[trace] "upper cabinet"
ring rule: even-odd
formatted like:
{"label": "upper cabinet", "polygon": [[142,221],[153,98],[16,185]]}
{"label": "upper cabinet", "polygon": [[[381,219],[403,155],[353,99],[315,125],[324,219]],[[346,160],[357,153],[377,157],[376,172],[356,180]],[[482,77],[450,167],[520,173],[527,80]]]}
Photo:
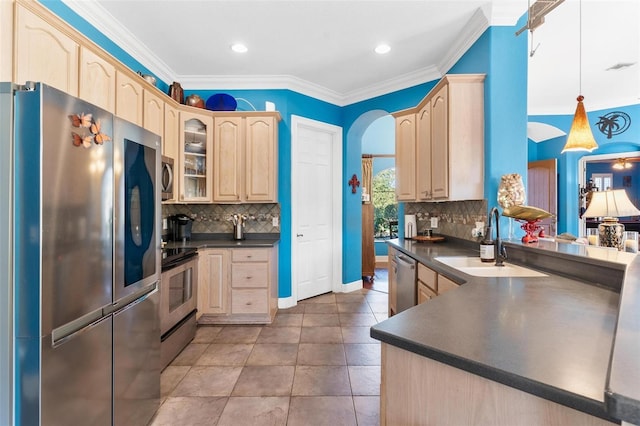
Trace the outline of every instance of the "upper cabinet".
{"label": "upper cabinet", "polygon": [[14,82],[21,84],[30,81],[43,82],[67,93],[73,96],[78,96],[78,77],[79,45],[75,40],[36,14],[21,5],[16,4],[15,17],[15,41]]}
{"label": "upper cabinet", "polygon": [[395,144],[396,166],[396,196],[398,201],[415,201],[416,195],[416,114],[412,111],[395,114],[395,125],[396,139]]}
{"label": "upper cabinet", "polygon": [[252,117],[246,117],[245,146],[245,198],[247,202],[277,202],[277,122],[275,117]]}
{"label": "upper cabinet", "polygon": [[165,101],[156,93],[158,92],[147,89],[143,89],[143,127],[148,130],[162,137],[164,132],[164,121],[165,117],[164,115]]}
{"label": "upper cabinet", "polygon": [[228,114],[214,117],[214,180],[213,201],[223,203],[256,202],[277,202],[277,117],[277,113],[261,115],[245,113]]}
{"label": "upper cabinet", "polygon": [[178,167],[179,197],[179,202],[204,203],[212,203],[212,158],[214,154],[213,147],[213,117],[204,111],[200,113],[194,108],[189,108],[189,111],[180,111],[180,153],[178,161]]}
{"label": "upper cabinet", "polygon": [[87,47],[81,45],[80,55],[79,97],[100,107],[110,112],[115,113],[115,105],[116,71],[115,66],[106,59]]}
{"label": "upper cabinet", "polygon": [[214,202],[228,202],[232,203],[241,201],[241,194],[242,147],[244,136],[244,121],[242,117],[214,117],[214,124],[215,139],[214,168],[215,171],[214,176],[215,180],[213,198]]}
{"label": "upper cabinet", "polygon": [[484,75],[473,74],[469,75],[448,75],[443,78],[416,108],[395,113],[396,127],[396,192],[398,201],[432,201],[482,199],[484,195]]}
{"label": "upper cabinet", "polygon": [[143,87],[139,79],[133,77],[127,73],[117,70],[116,75],[116,115],[142,127],[143,123]]}

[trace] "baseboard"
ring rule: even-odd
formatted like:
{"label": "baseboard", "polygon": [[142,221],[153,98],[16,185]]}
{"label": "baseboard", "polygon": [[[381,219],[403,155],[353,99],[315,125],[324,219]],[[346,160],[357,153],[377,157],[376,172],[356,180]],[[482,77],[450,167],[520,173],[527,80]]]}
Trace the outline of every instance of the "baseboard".
{"label": "baseboard", "polygon": [[337,292],[340,292],[345,293],[354,291],[361,290],[363,286],[362,280],[358,280],[350,283],[344,284],[342,284]]}
{"label": "baseboard", "polygon": [[297,303],[292,296],[288,297],[280,298],[278,300],[278,308],[281,309],[285,309],[293,307],[297,305]]}

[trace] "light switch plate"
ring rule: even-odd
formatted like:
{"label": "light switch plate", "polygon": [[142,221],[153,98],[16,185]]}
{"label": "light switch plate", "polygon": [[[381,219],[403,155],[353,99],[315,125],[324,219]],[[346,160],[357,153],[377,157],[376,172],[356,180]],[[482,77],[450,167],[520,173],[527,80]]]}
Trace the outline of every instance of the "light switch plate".
{"label": "light switch plate", "polygon": [[162,228],[163,230],[167,230],[168,228],[168,223],[167,218],[163,218],[162,221]]}
{"label": "light switch plate", "polygon": [[273,217],[272,220],[272,226],[276,227],[280,224],[279,223],[278,217]]}

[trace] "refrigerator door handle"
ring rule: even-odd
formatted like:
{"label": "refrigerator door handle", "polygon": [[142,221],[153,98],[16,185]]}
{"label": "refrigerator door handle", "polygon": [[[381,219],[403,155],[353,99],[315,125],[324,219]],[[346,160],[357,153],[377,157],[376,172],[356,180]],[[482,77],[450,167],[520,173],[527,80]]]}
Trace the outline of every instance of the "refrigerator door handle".
{"label": "refrigerator door handle", "polygon": [[149,297],[157,288],[157,282],[146,287],[140,291],[132,294],[119,300],[111,305],[103,309],[104,315],[114,314],[127,308],[143,301]]}
{"label": "refrigerator door handle", "polygon": [[52,347],[55,348],[60,346],[83,333],[95,327],[107,318],[102,315],[102,309],[99,309],[70,322],[62,326],[52,330]]}

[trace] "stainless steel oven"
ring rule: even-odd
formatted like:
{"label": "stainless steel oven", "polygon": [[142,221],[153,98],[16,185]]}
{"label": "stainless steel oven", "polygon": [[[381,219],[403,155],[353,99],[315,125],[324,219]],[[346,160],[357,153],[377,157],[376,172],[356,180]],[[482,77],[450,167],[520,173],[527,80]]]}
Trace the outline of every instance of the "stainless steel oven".
{"label": "stainless steel oven", "polygon": [[195,336],[196,326],[197,294],[197,279],[198,259],[196,249],[189,248],[163,249],[162,272],[160,286],[160,316],[161,338],[161,362],[163,370],[170,363]]}

